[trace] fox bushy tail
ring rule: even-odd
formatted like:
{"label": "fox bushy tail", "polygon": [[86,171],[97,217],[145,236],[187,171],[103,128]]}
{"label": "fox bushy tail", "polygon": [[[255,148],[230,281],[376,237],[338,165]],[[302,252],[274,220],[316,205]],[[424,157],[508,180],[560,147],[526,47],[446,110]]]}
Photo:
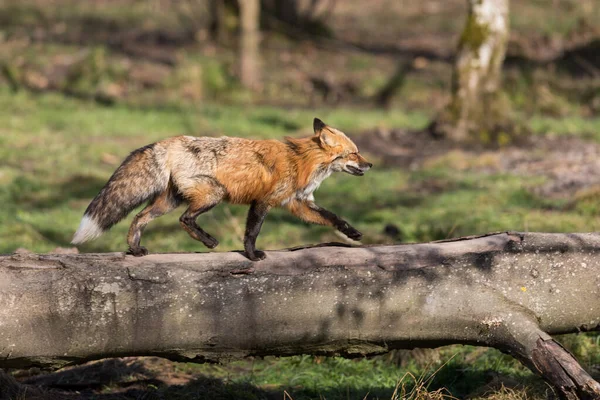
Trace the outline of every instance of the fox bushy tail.
{"label": "fox bushy tail", "polygon": [[168,185],[169,174],[164,165],[160,162],[152,144],[136,150],[130,154],[114,173],[106,184],[88,206],[71,243],[78,244],[91,240],[99,236],[128,215],[134,208],[151,199],[166,189]]}

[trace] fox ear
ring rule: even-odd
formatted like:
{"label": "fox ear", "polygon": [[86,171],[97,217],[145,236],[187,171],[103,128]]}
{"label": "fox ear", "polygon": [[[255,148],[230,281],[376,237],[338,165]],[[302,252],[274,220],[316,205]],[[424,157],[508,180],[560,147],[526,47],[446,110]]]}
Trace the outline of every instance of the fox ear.
{"label": "fox ear", "polygon": [[320,141],[323,146],[330,147],[335,147],[336,143],[334,136],[335,134],[329,130],[324,129],[326,130],[321,130],[319,135],[318,136]]}
{"label": "fox ear", "polygon": [[317,134],[327,126],[325,123],[318,118],[314,118],[313,123],[313,125],[314,133]]}
{"label": "fox ear", "polygon": [[326,124],[318,118],[314,118],[313,125],[314,131],[323,146],[334,147],[336,143],[334,137],[335,133],[328,129]]}

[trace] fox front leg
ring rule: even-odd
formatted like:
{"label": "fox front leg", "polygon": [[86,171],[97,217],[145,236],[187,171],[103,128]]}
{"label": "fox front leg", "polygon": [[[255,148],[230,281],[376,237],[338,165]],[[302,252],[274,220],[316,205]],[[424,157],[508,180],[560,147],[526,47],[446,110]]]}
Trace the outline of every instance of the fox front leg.
{"label": "fox front leg", "polygon": [[311,207],[325,219],[331,222],[334,227],[339,231],[344,234],[349,238],[356,241],[360,240],[362,237],[362,233],[353,227],[346,221],[342,219],[332,212],[320,207],[313,203]]}
{"label": "fox front leg", "polygon": [[360,240],[362,237],[362,233],[357,230],[344,220],[332,212],[325,209],[317,205],[311,201],[295,201],[288,204],[288,209],[296,216],[305,221],[321,225],[327,225],[335,228],[353,240]]}
{"label": "fox front leg", "polygon": [[362,236],[362,233],[353,227],[347,222],[343,220],[340,219],[340,223],[339,224],[335,226],[337,230],[341,232],[351,239],[357,241],[361,240]]}
{"label": "fox front leg", "polygon": [[248,215],[247,220],[244,241],[245,256],[252,261],[257,261],[265,259],[266,255],[264,252],[260,251],[255,248],[256,240],[266,216],[270,208],[269,204],[261,203],[255,201],[251,205]]}

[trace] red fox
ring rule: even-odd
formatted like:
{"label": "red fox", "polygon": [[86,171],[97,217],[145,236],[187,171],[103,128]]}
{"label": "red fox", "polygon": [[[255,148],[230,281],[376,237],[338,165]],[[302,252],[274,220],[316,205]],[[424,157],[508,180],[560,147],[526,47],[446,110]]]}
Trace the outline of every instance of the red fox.
{"label": "red fox", "polygon": [[284,207],[304,221],[334,227],[351,239],[359,240],[363,235],[340,217],[314,204],[313,192],[334,172],[346,172],[360,177],[373,166],[359,154],[357,147],[344,133],[315,118],[313,122],[314,135],[306,138],[287,138],[283,141],[273,140],[256,140],[228,137],[221,138],[181,136],[160,141],[133,151],[118,168],[87,208],[72,241],[75,245],[96,238],[122,219],[136,207],[149,200],[148,205],[133,219],[127,238],[130,254],[141,256],[148,254],[148,250],[140,245],[142,232],[150,221],[173,210],[185,201],[189,206],[180,218],[180,224],[189,235],[211,249],[218,245],[218,241],[196,224],[196,217],[224,201],[236,204],[250,204],[244,239],[245,256],[253,261],[265,259],[265,253],[255,248],[256,240],[267,213],[273,207]]}

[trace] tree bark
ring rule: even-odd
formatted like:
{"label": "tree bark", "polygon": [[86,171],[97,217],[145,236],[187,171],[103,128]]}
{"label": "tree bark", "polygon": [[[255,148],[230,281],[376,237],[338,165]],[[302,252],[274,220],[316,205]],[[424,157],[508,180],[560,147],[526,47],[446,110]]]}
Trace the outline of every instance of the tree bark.
{"label": "tree bark", "polygon": [[358,356],[381,353],[400,348],[431,347],[457,343],[494,347],[513,355],[552,384],[564,399],[578,398],[589,399],[600,397],[600,387],[565,349],[548,335],[600,329],[600,234],[501,233],[434,243],[349,248],[328,246],[268,252],[268,259],[254,264],[238,253],[156,254],[138,258],[119,253],[67,255],[63,254],[15,254],[0,257],[0,367],[58,367],[104,357],[154,355],[176,360],[207,361],[227,360],[249,356],[311,354]]}
{"label": "tree bark", "polygon": [[445,136],[456,141],[474,140],[478,141],[499,140],[507,140],[507,138],[489,138],[500,125],[504,125],[508,112],[508,104],[500,92],[501,82],[501,69],[505,57],[509,31],[509,0],[468,0],[468,14],[465,26],[460,39],[452,77],[452,97],[449,105],[438,117],[433,126],[436,134]]}
{"label": "tree bark", "polygon": [[210,21],[209,24],[209,30],[211,38],[215,43],[219,44],[223,44],[225,41],[225,16],[226,12],[225,5],[225,0],[209,0],[208,6],[209,8]]}
{"label": "tree bark", "polygon": [[240,60],[240,79],[243,86],[252,89],[258,89],[260,86],[260,54],[259,50],[260,34],[260,0],[239,0],[240,14],[240,42],[239,46]]}
{"label": "tree bark", "polygon": [[275,0],[275,12],[276,16],[284,22],[288,24],[293,26],[297,26],[301,24],[298,0]]}

